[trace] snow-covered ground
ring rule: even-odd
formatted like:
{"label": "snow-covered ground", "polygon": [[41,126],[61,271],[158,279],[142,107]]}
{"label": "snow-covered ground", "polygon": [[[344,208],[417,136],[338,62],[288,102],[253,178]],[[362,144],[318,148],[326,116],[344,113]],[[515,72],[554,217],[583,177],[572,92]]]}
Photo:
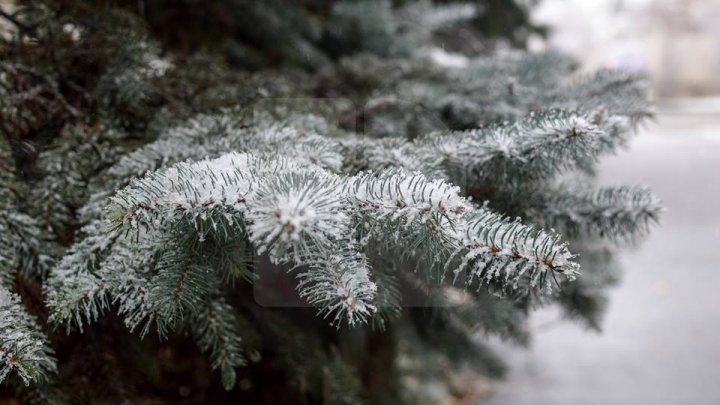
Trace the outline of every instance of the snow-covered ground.
{"label": "snow-covered ground", "polygon": [[593,334],[570,322],[547,323],[557,318],[557,312],[544,311],[533,316],[534,342],[529,350],[501,346],[501,352],[509,361],[511,371],[507,380],[499,385],[490,405],[556,404],[617,405],[634,404],[720,404],[720,236],[720,113],[712,114],[713,100],[701,104],[684,102],[662,103],[658,120],[634,140],[631,149],[602,162],[600,180],[606,184],[636,183],[649,185],[664,201],[666,208],[661,224],[639,248],[621,255],[625,270],[623,282],[613,290],[602,334]]}

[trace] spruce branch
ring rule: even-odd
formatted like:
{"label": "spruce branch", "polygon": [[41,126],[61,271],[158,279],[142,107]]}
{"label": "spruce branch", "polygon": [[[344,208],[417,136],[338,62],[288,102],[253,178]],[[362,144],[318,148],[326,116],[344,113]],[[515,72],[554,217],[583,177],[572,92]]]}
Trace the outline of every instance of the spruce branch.
{"label": "spruce branch", "polygon": [[[328,304],[323,310],[345,314],[349,323],[355,323],[356,317],[365,318],[373,309],[371,303],[373,287],[361,263],[351,259],[358,254],[337,247],[343,245],[343,230],[347,228],[349,221],[337,193],[339,177],[313,169],[301,170],[296,163],[275,159],[265,160],[244,154],[230,154],[217,159],[191,164],[179,164],[172,168],[133,182],[130,186],[112,198],[115,205],[111,208],[120,227],[129,231],[155,227],[158,222],[173,227],[190,223],[198,230],[222,237],[247,231],[259,254],[267,250],[276,263],[292,263],[295,268],[301,268],[298,276],[304,289],[302,295],[312,302]],[[310,288],[309,274],[314,274],[316,283]],[[258,181],[264,178],[270,179],[265,183]]]}
{"label": "spruce branch", "polygon": [[176,325],[182,324],[184,314],[191,314],[200,311],[209,293],[214,280],[214,271],[211,267],[212,259],[206,256],[198,244],[197,236],[190,232],[188,236],[174,235],[160,253],[154,268],[155,275],[149,280],[147,290],[147,304],[149,313],[146,325],[140,335],[145,335],[150,322],[154,320],[159,336],[165,337],[169,329],[176,329]]}
{"label": "spruce branch", "polygon": [[569,252],[558,236],[507,220],[484,209],[477,209],[465,198],[459,195],[459,189],[442,180],[430,180],[418,173],[411,175],[401,170],[391,169],[378,174],[364,173],[346,179],[315,167],[305,167],[291,161],[240,154],[228,154],[219,158],[190,164],[182,163],[139,179],[113,197],[109,211],[120,231],[133,233],[165,227],[178,230],[190,225],[198,233],[200,242],[216,234],[222,237],[245,231],[259,253],[267,252],[276,263],[289,263],[299,270],[299,292],[309,301],[319,305],[321,312],[334,314],[333,324],[344,316],[351,325],[374,312],[375,284],[370,281],[369,270],[359,250],[371,240],[397,252],[400,259],[413,258],[426,268],[441,272],[456,263],[455,274],[468,269],[467,282],[496,280],[517,287],[521,277],[531,277],[526,288],[549,290],[550,273],[564,274],[569,279],[574,278],[576,267]]}
{"label": "spruce branch", "polygon": [[349,218],[346,213],[342,194],[337,192],[341,186],[339,177],[311,171],[296,173],[279,173],[258,184],[256,189],[248,203],[248,220],[252,222],[249,228],[252,242],[258,247],[259,254],[269,250],[271,258],[281,261],[288,251],[299,261],[303,257],[312,257],[315,251],[329,250],[334,242],[345,237],[349,232]]}
{"label": "spruce branch", "polygon": [[281,263],[293,263],[299,282],[297,288],[301,297],[319,308],[321,313],[332,319],[332,323],[338,325],[345,318],[350,325],[362,322],[376,310],[373,301],[377,287],[369,279],[369,268],[363,255],[354,248],[350,238],[350,220],[346,198],[340,191],[342,186],[340,177],[316,171],[307,171],[303,173],[279,173],[260,184],[248,203],[248,214],[250,239],[261,253],[267,250],[272,260]]}
{"label": "spruce branch", "polygon": [[[400,280],[389,269],[396,270],[393,261],[387,259],[383,260],[379,257],[373,257],[370,259],[373,264],[373,275],[377,290],[375,301],[377,310],[372,319],[372,326],[381,331],[385,331],[389,327],[390,323],[400,318],[402,311],[402,295],[400,289]],[[376,251],[378,249],[368,249]]]}
{"label": "spruce branch", "polygon": [[47,339],[36,323],[35,319],[25,311],[18,296],[14,294],[4,287],[0,285],[0,329],[2,333],[0,337],[0,383],[4,381],[12,371],[17,374],[26,385],[43,381],[51,374],[57,371],[56,361],[53,357],[53,351],[50,347]]}
{"label": "spruce branch", "polygon": [[221,298],[212,298],[194,315],[189,323],[189,327],[201,350],[210,353],[212,368],[220,371],[223,385],[227,391],[234,387],[236,380],[235,368],[243,366],[247,363],[242,355],[241,332],[238,328],[235,309]]}
{"label": "spruce branch", "polygon": [[0,281],[17,273],[26,276],[38,276],[43,278],[54,263],[54,256],[57,252],[56,247],[49,239],[38,222],[32,217],[16,211],[14,204],[3,207],[3,201],[0,201]]}
{"label": "spruce branch", "polygon": [[472,210],[472,204],[465,198],[459,195],[459,188],[441,180],[430,180],[419,173],[410,174],[403,170],[389,169],[376,174],[368,172],[362,173],[352,178],[346,187],[348,195],[358,214],[356,227],[359,239],[365,243],[372,241],[397,255],[397,259],[404,260],[414,259],[426,269],[433,269],[445,263],[446,257],[444,252],[451,249],[457,238],[456,230],[466,214]]}
{"label": "spruce branch", "polygon": [[47,304],[52,310],[50,321],[56,325],[65,325],[67,332],[76,325],[82,332],[84,325],[95,322],[101,314],[108,310],[111,304],[117,304],[118,313],[125,316],[125,323],[132,330],[145,321],[143,335],[148,332],[150,309],[148,283],[157,259],[157,253],[166,245],[163,232],[148,233],[144,232],[132,238],[112,231],[107,227],[96,222],[85,228],[88,235],[83,241],[73,246],[68,253],[55,268],[46,285]]}
{"label": "spruce branch", "polygon": [[557,89],[553,97],[558,105],[567,105],[569,100],[573,100],[574,105],[581,105],[589,109],[605,109],[612,115],[627,117],[631,124],[636,125],[653,116],[655,112],[647,97],[649,89],[649,81],[645,76],[632,72],[614,69],[603,69],[591,75],[583,77]]}
{"label": "spruce branch", "polygon": [[520,121],[486,126],[481,128],[447,133],[432,132],[413,141],[401,139],[343,139],[343,146],[350,157],[346,163],[350,171],[354,168],[378,170],[389,167],[399,167],[412,171],[420,171],[429,177],[450,179],[466,188],[491,185],[509,188],[520,183],[547,181],[568,170],[582,168],[592,168],[600,155],[614,152],[626,142],[631,131],[625,118],[618,116],[609,116],[607,110],[599,110],[591,113],[573,110],[552,109],[544,112],[532,113]]}
{"label": "spruce branch", "polygon": [[59,253],[57,247],[47,235],[47,231],[35,218],[20,211],[20,203],[22,195],[21,188],[17,185],[14,164],[9,146],[4,142],[4,138],[0,138],[0,191],[0,285],[10,285],[11,279],[15,274],[44,278],[54,263],[54,257]]}
{"label": "spruce branch", "polygon": [[[205,161],[198,164],[182,163],[139,179],[133,180],[130,185],[111,198],[110,218],[125,230],[137,230],[141,227],[151,228],[166,221],[171,224],[189,222],[199,228],[205,219],[209,219],[212,223],[213,228],[220,226],[215,220],[225,223],[229,226],[235,223],[233,215],[243,215],[246,211],[246,198],[255,185],[254,176],[258,169],[259,161],[251,155],[243,154],[228,154],[219,159]],[[207,215],[211,212],[228,215]]]}
{"label": "spruce branch", "polygon": [[539,222],[569,235],[597,235],[603,237],[623,239],[636,239],[648,233],[650,225],[658,221],[662,207],[660,201],[647,188],[636,186],[604,187],[596,189],[584,186],[561,184],[559,187],[549,190],[535,201],[542,201],[542,206],[530,209],[530,217]]}
{"label": "spruce branch", "polygon": [[377,285],[370,280],[370,269],[365,257],[359,252],[346,248],[339,244],[334,252],[326,251],[320,255],[314,254],[312,259],[306,259],[301,262],[297,276],[299,282],[297,288],[301,297],[306,299],[309,303],[319,308],[319,313],[330,320],[332,324],[339,326],[345,319],[350,326],[365,323],[377,310],[375,303],[375,298],[377,291]]}
{"label": "spruce branch", "polygon": [[270,154],[280,156],[292,156],[295,161],[320,166],[336,172],[340,170],[343,160],[339,144],[316,132],[318,128],[324,128],[325,124],[308,125],[306,121],[313,121],[319,118],[312,116],[301,116],[281,122],[261,123],[253,123],[246,112],[238,109],[225,109],[215,114],[201,114],[183,123],[163,132],[158,139],[122,157],[118,162],[108,169],[104,177],[117,189],[127,185],[127,180],[133,176],[140,176],[163,166],[191,159],[219,157],[231,150],[259,154]]}
{"label": "spruce branch", "polygon": [[83,325],[95,322],[100,315],[109,308],[109,301],[107,295],[107,286],[97,274],[104,260],[110,253],[119,235],[111,233],[104,234],[102,225],[98,223],[92,223],[85,229],[89,236],[71,247],[68,252],[53,269],[45,287],[47,299],[47,304],[52,310],[50,321],[56,324],[65,323],[68,334],[72,325],[76,326],[82,331]]}
{"label": "spruce branch", "polygon": [[578,266],[559,235],[509,220],[484,208],[477,208],[459,194],[459,189],[441,180],[429,180],[419,173],[412,175],[393,169],[379,174],[360,174],[350,185],[351,197],[362,215],[359,227],[364,238],[371,238],[379,241],[402,259],[412,258],[427,268],[438,270],[442,280],[447,270],[452,269],[456,281],[461,272],[466,272],[465,284],[469,285],[477,282],[477,288],[494,279],[505,287],[520,288],[519,283],[529,276],[529,281],[523,289],[551,290],[552,273],[561,274],[571,280],[576,277]]}
{"label": "spruce branch", "polygon": [[472,216],[464,229],[462,243],[453,256],[462,258],[460,265],[453,270],[456,279],[461,272],[466,272],[466,281],[468,285],[476,284],[479,289],[483,284],[499,281],[503,288],[514,290],[520,288],[538,291],[551,291],[555,274],[562,274],[569,280],[575,280],[580,266],[574,261],[574,255],[570,253],[567,243],[562,243],[560,235],[522,224],[518,219],[511,221],[502,216],[481,208]]}
{"label": "spruce branch", "polygon": [[128,178],[139,176],[159,168],[164,164],[180,162],[196,155],[203,157],[212,155],[212,145],[219,139],[225,137],[236,137],[247,125],[243,123],[244,116],[238,111],[226,110],[216,114],[200,114],[183,123],[164,130],[160,135],[158,140],[149,143],[123,156],[118,162],[108,169],[106,177],[113,181],[113,186],[118,187],[124,186]]}
{"label": "spruce branch", "polygon": [[550,177],[566,169],[573,168],[586,162],[594,162],[599,151],[599,140],[606,136],[602,129],[593,123],[591,115],[573,111],[551,110],[546,112],[530,115],[525,120],[514,123],[456,133],[435,139],[428,139],[429,147],[439,149],[450,165],[460,167],[479,181],[488,181],[495,182],[543,179]]}

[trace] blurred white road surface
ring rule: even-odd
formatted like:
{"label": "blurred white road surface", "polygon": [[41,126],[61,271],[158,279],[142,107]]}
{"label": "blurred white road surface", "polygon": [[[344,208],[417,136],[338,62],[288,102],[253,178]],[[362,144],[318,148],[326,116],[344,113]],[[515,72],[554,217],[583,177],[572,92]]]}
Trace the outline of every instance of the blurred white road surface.
{"label": "blurred white road surface", "polygon": [[529,350],[499,344],[499,354],[507,360],[511,371],[506,381],[500,383],[489,405],[565,405],[720,404],[720,114],[711,114],[703,105],[676,103],[661,110],[658,119],[633,141],[630,149],[602,162],[599,181],[604,184],[647,184],[663,200],[667,210],[650,237],[635,250],[624,252],[621,259],[625,271],[622,283],[613,290],[602,334],[591,333],[571,322],[547,323],[559,317],[556,311],[544,310],[532,316],[534,340]]}

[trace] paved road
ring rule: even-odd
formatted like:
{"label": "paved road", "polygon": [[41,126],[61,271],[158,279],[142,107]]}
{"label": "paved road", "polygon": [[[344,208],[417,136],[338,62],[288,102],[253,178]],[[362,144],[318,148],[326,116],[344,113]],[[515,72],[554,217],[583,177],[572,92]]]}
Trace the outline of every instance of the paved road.
{"label": "paved road", "polygon": [[490,401],[490,405],[596,404],[600,405],[629,404],[720,404],[720,116],[695,116],[661,115],[657,124],[635,139],[629,150],[603,162],[600,179],[605,184],[636,183],[650,185],[663,200],[667,208],[661,226],[636,250],[624,253],[622,258],[625,274],[622,284],[612,292],[610,305],[601,335],[585,331],[577,325],[565,321],[546,328],[547,321],[558,317],[554,311],[543,311],[533,316],[534,342],[529,351],[501,345],[499,349],[509,362],[511,373]]}

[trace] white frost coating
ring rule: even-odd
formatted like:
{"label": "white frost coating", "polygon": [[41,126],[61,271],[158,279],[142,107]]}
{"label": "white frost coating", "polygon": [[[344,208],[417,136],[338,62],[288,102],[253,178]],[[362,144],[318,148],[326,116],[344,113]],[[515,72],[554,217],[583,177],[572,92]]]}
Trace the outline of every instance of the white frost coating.
{"label": "white frost coating", "polygon": [[603,134],[603,133],[597,126],[593,124],[584,116],[574,115],[565,120],[561,120],[551,121],[530,131],[530,136],[537,138],[541,138],[545,137],[557,140],[562,140],[576,136],[582,136],[594,138]]}
{"label": "white frost coating", "polygon": [[[528,287],[550,290],[551,284],[548,275],[552,272],[562,274],[568,279],[574,279],[578,266],[572,260],[573,256],[557,236],[506,219],[483,208],[477,209],[465,198],[460,195],[458,188],[442,180],[429,180],[419,173],[409,174],[400,170],[389,170],[377,176],[369,173],[362,174],[352,179],[347,187],[351,199],[366,216],[369,235],[389,239],[398,245],[410,235],[409,243],[415,244],[419,240],[412,234],[425,234],[420,238],[428,244],[422,248],[426,251],[412,251],[410,256],[422,256],[433,266],[445,266],[445,271],[452,267],[456,279],[463,270],[468,272],[465,282],[469,285],[479,279],[478,287],[494,279],[502,278],[501,283],[517,288],[525,273],[532,273]],[[443,252],[452,252],[449,258]]]}
{"label": "white frost coating", "polygon": [[209,210],[219,207],[229,211],[241,213],[245,211],[245,199],[256,184],[254,177],[259,169],[259,161],[251,155],[246,154],[230,153],[216,159],[202,161],[194,164],[182,163],[134,181],[125,189],[111,198],[111,210],[124,210],[122,221],[135,229],[141,224],[152,224],[156,218],[167,216],[173,217],[182,216],[194,219],[205,214]]}
{"label": "white frost coating", "polygon": [[474,180],[494,179],[498,181],[507,178],[550,178],[566,169],[594,163],[598,154],[615,150],[620,145],[624,143],[629,131],[622,125],[623,117],[602,120],[601,125],[593,123],[599,120],[597,112],[592,114],[569,110],[552,110],[528,115],[524,120],[510,123],[496,124],[481,128],[447,133],[432,133],[412,141],[401,139],[361,140],[344,140],[343,144],[358,157],[356,164],[361,167],[375,170],[399,166],[409,170],[419,170],[429,177],[459,180],[467,179]]}
{"label": "white frost coating", "polygon": [[516,157],[518,156],[516,143],[514,139],[511,135],[506,132],[499,132],[492,135],[490,142],[493,146],[495,150],[506,157]]}
{"label": "white frost coating", "polygon": [[472,209],[472,205],[466,198],[461,196],[459,187],[450,184],[442,180],[429,180],[420,173],[409,174],[402,170],[389,170],[378,176],[369,173],[365,173],[352,178],[346,187],[352,201],[364,210],[370,210],[381,219],[390,215],[390,220],[403,216],[409,221],[417,219],[424,222],[433,215],[438,215],[455,220],[461,218],[464,214]]}
{"label": "white frost coating", "polygon": [[306,299],[310,303],[320,308],[327,318],[333,314],[332,323],[339,324],[345,317],[350,325],[365,322],[377,309],[373,304],[377,291],[377,285],[370,280],[369,267],[364,256],[360,253],[348,251],[345,247],[335,252],[329,252],[320,263],[310,263],[307,270],[297,275],[300,281],[298,288],[301,297]]}
{"label": "white frost coating", "polygon": [[339,142],[321,135],[318,131],[328,130],[326,121],[314,115],[300,115],[286,122],[265,124],[249,127],[244,120],[242,112],[237,110],[227,110],[216,114],[201,114],[161,134],[160,138],[122,157],[119,162],[108,170],[108,175],[118,183],[116,187],[121,188],[128,177],[142,175],[161,166],[165,166],[191,158],[196,159],[200,158],[211,159],[225,155],[228,151],[251,152],[257,156],[265,155],[290,157],[296,165],[312,166],[316,165],[337,172],[341,170],[344,160]]}
{"label": "white frost coating", "polygon": [[[559,243],[558,237],[506,219],[483,208],[477,208],[460,193],[460,188],[440,179],[429,179],[419,172],[391,169],[376,173],[364,172],[352,177],[342,177],[314,165],[271,157],[258,157],[248,154],[229,153],[219,158],[190,163],[181,163],[133,182],[112,199],[113,220],[125,229],[137,230],[169,226],[188,219],[198,230],[201,238],[209,231],[218,232],[220,221],[225,232],[247,232],[250,240],[259,253],[267,253],[273,262],[294,264],[298,271],[300,295],[327,314],[333,314],[335,324],[342,318],[352,324],[364,320],[376,310],[373,303],[377,287],[371,280],[367,259],[360,253],[365,243],[373,240],[399,250],[402,257],[413,258],[433,268],[451,268],[456,276],[467,270],[465,283],[499,281],[502,286],[527,281],[523,287],[547,290],[551,287],[549,273],[561,274],[573,279],[577,268],[566,245]],[[130,311],[126,302],[124,312],[129,316],[145,310]],[[292,136],[289,129],[283,136]]]}
{"label": "white frost coating", "polygon": [[3,288],[0,288],[0,306],[4,306],[9,305],[12,301],[12,297],[11,293]]}
{"label": "white frost coating", "polygon": [[[337,177],[312,172],[279,174],[266,183],[259,185],[258,189],[249,202],[249,210],[247,217],[251,222],[250,228],[251,238],[261,253],[276,240],[282,245],[288,243],[292,244],[296,251],[304,252],[308,250],[326,248],[335,240],[345,238],[348,232],[349,218],[344,212],[343,195],[337,192],[338,186]],[[280,246],[280,250],[285,250],[286,246]]]}
{"label": "white frost coating", "polygon": [[450,24],[457,23],[463,20],[468,20],[476,16],[478,11],[477,5],[468,2],[468,3],[451,4],[443,5],[434,5],[423,12],[421,16],[423,25],[428,30],[435,30],[443,26]]}
{"label": "white frost coating", "polygon": [[544,209],[542,214],[538,213],[534,215],[536,222],[543,223],[567,233],[571,233],[581,231],[590,234],[602,234],[616,238],[632,238],[643,235],[649,231],[650,224],[658,220],[662,207],[660,200],[645,187],[609,187],[593,188],[586,185],[580,186],[571,183],[561,184],[554,188],[549,190]]}
{"label": "white frost coating", "polygon": [[327,315],[334,314],[333,323],[338,324],[345,318],[350,325],[364,321],[376,311],[372,304],[378,287],[370,280],[370,271],[363,255],[350,249],[350,219],[347,213],[347,196],[341,192],[338,176],[315,171],[296,171],[291,173],[280,173],[260,185],[249,201],[247,218],[250,222],[250,238],[261,253],[268,249],[271,259],[277,262],[291,261],[305,268],[298,274],[300,295]]}
{"label": "white frost coating", "polygon": [[166,73],[175,66],[169,60],[161,58],[149,58],[147,61],[149,71],[152,77],[160,77],[166,74]]}
{"label": "white frost coating", "polygon": [[[129,229],[140,229],[145,226],[154,227],[189,218],[200,229],[205,222],[219,221],[218,216],[213,215],[214,210],[221,210],[221,219],[226,219],[231,227],[246,222],[250,238],[260,254],[267,251],[273,261],[279,263],[291,262],[298,266],[309,266],[315,270],[298,274],[308,292],[302,294],[311,302],[326,302],[333,297],[337,301],[322,308],[344,316],[351,323],[366,319],[374,310],[372,303],[376,288],[369,278],[369,270],[365,261],[356,259],[349,261],[327,256],[328,252],[345,251],[346,256],[353,258],[359,253],[347,250],[349,232],[349,217],[345,211],[347,207],[347,196],[341,192],[339,182],[341,177],[298,162],[274,158],[257,158],[251,155],[232,153],[215,159],[189,164],[184,162],[136,181],[113,197],[111,210],[121,215],[114,219]],[[124,310],[128,315],[139,312]],[[130,324],[137,325],[137,320],[130,320]],[[230,212],[236,217],[226,218]]]}
{"label": "white frost coating", "polygon": [[466,56],[458,53],[450,53],[445,50],[441,48],[435,47],[430,48],[426,51],[432,61],[440,66],[454,68],[464,68],[468,66],[470,61]]}
{"label": "white frost coating", "polygon": [[500,216],[484,209],[479,209],[470,216],[469,221],[458,227],[458,235],[462,240],[462,246],[455,254],[464,253],[461,265],[453,271],[456,278],[465,269],[468,273],[466,283],[471,284],[477,280],[477,288],[494,279],[502,279],[514,289],[518,289],[523,275],[530,273],[529,287],[543,289],[550,293],[552,286],[549,277],[552,272],[561,274],[569,280],[574,280],[578,273],[579,265],[571,260],[575,257],[569,251],[566,243],[560,243],[560,237],[526,225],[521,224],[518,220],[511,222]]}
{"label": "white frost coating", "polygon": [[2,334],[0,338],[0,382],[1,384],[11,371],[15,371],[26,384],[45,378],[47,374],[55,372],[56,368],[55,360],[52,356],[52,352],[45,337],[35,322],[34,318],[25,311],[18,296],[12,293],[4,287],[0,286],[0,330]]}
{"label": "white frost coating", "polygon": [[265,152],[275,154],[279,156],[291,156],[293,160],[299,163],[314,164],[337,172],[341,169],[343,162],[343,157],[338,151],[338,144],[321,135],[306,129],[300,130],[294,127],[283,124],[271,124],[260,128],[251,135],[258,152]]}
{"label": "white frost coating", "polygon": [[[294,240],[299,240],[302,233],[318,226],[321,222],[314,208],[305,200],[301,199],[299,193],[294,192],[287,195],[278,197],[276,209],[273,213],[276,219],[270,226],[273,230],[268,233],[269,237],[273,238],[279,235],[283,241]],[[260,228],[258,222],[254,222],[252,229],[256,230]],[[268,238],[264,242],[269,243]]]}

